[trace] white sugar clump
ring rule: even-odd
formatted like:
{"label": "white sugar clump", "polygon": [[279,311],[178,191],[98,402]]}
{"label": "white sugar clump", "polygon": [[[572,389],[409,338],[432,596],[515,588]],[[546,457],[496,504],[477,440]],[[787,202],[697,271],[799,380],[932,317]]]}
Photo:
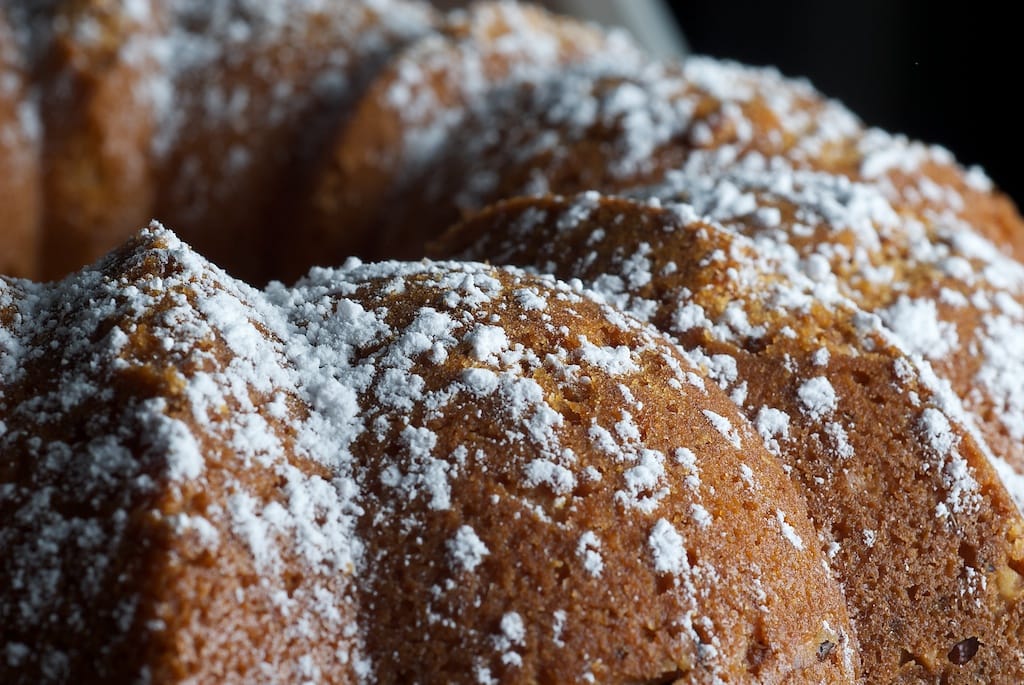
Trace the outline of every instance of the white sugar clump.
{"label": "white sugar clump", "polygon": [[918,354],[929,359],[940,359],[955,351],[958,345],[958,338],[955,325],[939,319],[935,301],[928,299],[913,300],[902,295],[893,305],[878,312],[880,317],[894,333],[909,353]]}
{"label": "white sugar clump", "polygon": [[763,405],[759,410],[754,422],[757,430],[769,450],[775,454],[781,454],[780,440],[789,438],[790,417],[786,412]]}
{"label": "white sugar clump", "polygon": [[670,492],[665,480],[664,455],[655,450],[643,449],[635,456],[639,463],[627,469],[623,475],[627,488],[616,492],[616,499],[622,502],[628,507],[640,510],[645,513],[652,513],[663,498],[667,496]]}
{"label": "white sugar clump", "polygon": [[683,538],[671,523],[664,519],[659,519],[655,524],[648,538],[648,544],[653,557],[655,570],[659,573],[666,573],[680,575],[690,570]]}
{"label": "white sugar clump", "polygon": [[713,518],[711,514],[701,504],[693,503],[690,509],[692,517],[699,527],[706,528],[711,525]]}
{"label": "white sugar clump", "polygon": [[928,407],[923,412],[920,422],[920,426],[924,433],[927,443],[940,455],[945,456],[950,452],[959,439],[953,431],[951,423],[944,413],[932,407]]}
{"label": "white sugar clump", "polygon": [[742,445],[741,439],[738,430],[734,427],[729,419],[715,412],[706,409],[701,411],[714,428],[735,448],[740,449]]}
{"label": "white sugar clump", "polygon": [[479,325],[465,338],[472,350],[473,357],[479,361],[496,361],[501,353],[508,349],[509,342],[505,331],[500,327],[488,325]]}
{"label": "white sugar clump", "polygon": [[461,382],[475,395],[481,397],[490,395],[497,391],[500,381],[499,375],[488,369],[478,368],[474,367],[462,371],[460,377]]}
{"label": "white sugar clump", "polygon": [[555,494],[566,494],[572,491],[576,484],[576,478],[572,471],[556,463],[543,459],[533,459],[524,468],[525,479],[524,484],[531,488],[542,484],[548,486]]}
{"label": "white sugar clump", "polygon": [[201,475],[205,467],[205,461],[195,437],[183,422],[156,414],[150,425],[154,438],[164,442],[167,453],[169,477],[176,480],[189,480],[197,478]]}
{"label": "white sugar clump", "polygon": [[797,394],[803,411],[812,419],[819,420],[835,411],[838,404],[838,400],[835,390],[827,378],[820,376],[805,381],[798,389]]}
{"label": "white sugar clump", "polygon": [[576,551],[582,562],[585,570],[592,576],[596,577],[600,576],[604,566],[603,559],[600,552],[601,546],[600,540],[594,532],[590,531],[586,531],[581,536],[578,543]]}
{"label": "white sugar clump", "polygon": [[471,572],[480,564],[490,551],[477,535],[473,528],[467,525],[462,525],[447,543],[448,553],[453,565],[466,572]]}
{"label": "white sugar clump", "polygon": [[798,550],[804,550],[804,542],[792,525],[787,522],[785,513],[780,510],[776,510],[776,520],[784,537]]}
{"label": "white sugar clump", "polygon": [[586,337],[581,335],[578,355],[581,360],[596,367],[613,376],[639,372],[640,368],[634,359],[632,351],[627,346],[620,346],[614,347],[593,345]]}
{"label": "white sugar clump", "polygon": [[437,442],[437,434],[429,428],[406,426],[399,435],[402,447],[401,466],[395,462],[385,467],[381,475],[381,481],[386,485],[399,491],[403,498],[411,500],[421,496],[427,499],[428,506],[435,510],[447,510],[451,503],[451,487],[448,476],[452,467],[447,461],[434,457],[433,452]]}
{"label": "white sugar clump", "polygon": [[512,611],[504,614],[500,622],[501,633],[494,637],[494,643],[498,650],[502,652],[501,660],[504,664],[514,666],[522,666],[522,656],[513,650],[516,646],[521,647],[525,645],[526,627],[521,615],[517,612]]}

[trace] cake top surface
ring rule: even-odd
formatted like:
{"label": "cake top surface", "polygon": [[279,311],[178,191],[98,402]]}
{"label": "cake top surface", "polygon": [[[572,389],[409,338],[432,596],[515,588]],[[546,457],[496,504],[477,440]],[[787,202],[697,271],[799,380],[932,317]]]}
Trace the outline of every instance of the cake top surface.
{"label": "cake top surface", "polygon": [[[32,465],[30,478],[5,481],[0,502],[15,523],[0,532],[12,553],[3,564],[20,600],[4,609],[17,624],[47,633],[54,616],[78,626],[84,608],[110,594],[121,546],[153,533],[139,530],[138,511],[174,545],[233,560],[232,544],[246,550],[244,565],[262,581],[244,591],[249,610],[304,616],[283,630],[295,641],[315,630],[342,636],[333,650],[357,676],[373,668],[398,668],[385,645],[397,640],[418,659],[430,658],[429,635],[499,646],[494,658],[474,665],[481,674],[517,668],[525,655],[586,639],[585,615],[557,589],[513,592],[524,598],[515,616],[492,583],[510,567],[487,562],[501,553],[504,527],[524,525],[523,544],[544,544],[574,569],[569,577],[586,587],[615,578],[629,591],[688,615],[701,627],[672,629],[664,646],[680,668],[700,668],[722,676],[750,666],[732,656],[747,627],[729,614],[741,605],[778,652],[760,668],[785,672],[796,664],[848,673],[857,668],[853,638],[802,503],[749,424],[713,384],[656,332],[554,279],[471,263],[347,263],[338,269],[315,269],[292,288],[274,283],[262,292],[230,278],[161,228],[155,226],[100,264],[52,285],[5,279],[0,287],[0,446],[15,462]],[[161,614],[158,587],[114,593],[106,650],[138,630],[156,641],[182,619]],[[377,586],[407,564],[422,565],[430,583],[419,608],[394,625],[394,598]],[[8,661],[38,657],[49,675],[67,672],[76,652],[52,646],[29,658],[16,640],[6,646]],[[66,577],[63,552],[71,539],[93,562],[77,582]],[[546,587],[550,567],[536,568],[525,551],[508,559],[524,579]],[[479,496],[504,513],[498,528],[469,513]],[[743,548],[760,567],[732,568],[733,541],[755,535]],[[785,587],[799,581],[819,600],[795,607]],[[748,482],[750,504],[739,508],[725,481]],[[795,613],[810,633],[782,639]],[[503,640],[487,634],[487,616],[499,615]],[[582,674],[588,661],[584,650],[565,661]],[[661,412],[665,403],[691,420],[679,425]],[[629,618],[625,625],[658,620],[654,609]],[[638,654],[621,668],[639,668],[655,657]],[[298,589],[288,584],[295,568],[308,575]],[[786,564],[790,575],[774,573],[771,558]],[[823,657],[808,659],[825,641],[831,645]],[[456,618],[475,605],[479,618]],[[558,624],[556,640],[544,632]]]}
{"label": "cake top surface", "polygon": [[[861,319],[868,330],[879,329],[904,353],[924,360],[967,401],[969,424],[993,424],[986,437],[1001,433],[1011,439],[998,444],[993,458],[1019,502],[1024,502],[1024,490],[1012,467],[1024,463],[1015,442],[1021,434],[1024,400],[1017,381],[1024,379],[1024,362],[1015,339],[1024,332],[1024,268],[973,228],[957,213],[965,202],[956,189],[921,179],[936,205],[922,209],[893,202],[885,189],[833,173],[797,168],[781,160],[751,154],[710,174],[705,160],[697,159],[667,174],[661,184],[631,190],[615,211],[600,211],[605,198],[593,192],[557,201],[547,213],[542,200],[533,211],[518,207],[519,222],[488,238],[479,231],[492,212],[441,239],[442,254],[486,255],[500,263],[518,263],[564,276],[591,274],[591,284],[610,301],[643,320],[658,318],[665,329],[680,334],[699,324],[713,329],[715,338],[744,341],[762,338],[767,329],[753,318],[760,314],[785,321],[807,316],[813,307],[831,309],[837,318]],[[674,291],[680,301],[666,300],[665,283],[692,258],[671,246],[695,241],[707,250],[707,285],[728,293],[728,304],[710,291],[707,297],[721,307],[716,316],[702,311],[696,285]],[[666,234],[651,230],[622,237],[630,212],[657,214]],[[536,253],[526,247],[551,220],[550,212],[557,213],[557,229],[565,238],[549,238]],[[698,233],[702,238],[677,239],[679,233]],[[616,247],[613,261],[606,261],[611,246]],[[717,268],[732,275],[714,278]],[[599,262],[608,272],[599,275]]]}
{"label": "cake top surface", "polygon": [[[895,221],[895,210],[880,193],[840,177],[788,168],[724,170],[720,177],[674,177],[675,194],[639,193],[639,200],[588,193],[572,197],[519,198],[492,206],[453,229],[435,246],[436,254],[474,259],[484,254],[496,260],[583,281],[614,305],[674,335],[689,359],[727,392],[800,486],[833,569],[841,581],[874,678],[890,678],[897,670],[892,654],[949,651],[947,626],[923,617],[913,637],[891,630],[890,619],[920,610],[919,598],[881,588],[879,579],[896,574],[929,580],[928,597],[968,598],[1002,616],[1004,601],[1019,598],[1020,541],[1011,544],[998,593],[982,579],[978,558],[993,560],[1002,552],[964,555],[963,539],[1004,538],[993,511],[1009,516],[1008,540],[1019,539],[1022,482],[1011,452],[989,450],[989,436],[1002,432],[999,415],[977,409],[992,405],[981,395],[961,397],[950,382],[963,382],[938,362],[954,351],[916,337],[930,335],[923,324],[905,322],[906,298],[929,298],[928,287],[970,288],[982,279],[1008,299],[1021,268],[977,234],[969,239],[971,277],[957,269],[958,282],[936,276],[951,250],[943,247],[941,228],[929,237],[925,221]],[[984,610],[976,621],[961,613],[960,630],[987,631],[989,643],[1010,639],[984,657],[992,660],[1017,648],[1012,632],[990,625]],[[984,338],[989,327],[955,310],[933,326]],[[964,565],[959,574],[935,574],[928,570],[949,562]],[[871,270],[898,269],[899,277],[872,277]],[[968,376],[969,387],[984,387],[979,380]],[[868,268],[857,268],[856,254]]]}
{"label": "cake top surface", "polygon": [[[14,33],[4,46],[19,51],[24,68],[34,76],[50,99],[79,97],[81,88],[100,90],[117,79],[135,115],[153,126],[146,154],[164,163],[188,164],[172,159],[184,143],[207,130],[222,130],[234,146],[225,153],[225,176],[245,170],[259,154],[232,132],[266,132],[317,106],[333,111],[359,93],[374,66],[395,46],[429,31],[437,19],[429,5],[403,0],[375,0],[357,3],[314,0],[273,0],[268,2],[179,0],[168,2],[91,0],[72,3],[13,3],[4,10]],[[94,81],[89,84],[75,82],[84,74]]]}

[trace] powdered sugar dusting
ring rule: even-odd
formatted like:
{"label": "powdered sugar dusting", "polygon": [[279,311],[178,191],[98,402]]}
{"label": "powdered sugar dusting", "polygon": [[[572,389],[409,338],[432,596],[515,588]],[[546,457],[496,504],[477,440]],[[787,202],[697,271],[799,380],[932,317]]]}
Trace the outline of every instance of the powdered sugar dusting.
{"label": "powdered sugar dusting", "polygon": [[804,542],[791,525],[786,520],[786,514],[780,510],[776,510],[776,520],[784,537],[797,549],[803,550],[804,546]]}
{"label": "powdered sugar dusting", "polygon": [[463,524],[456,532],[455,536],[447,543],[448,551],[453,563],[464,571],[471,572],[477,567],[490,552],[486,546],[479,538],[471,527]]}
{"label": "powdered sugar dusting", "polygon": [[673,525],[664,519],[659,519],[655,524],[651,532],[648,542],[653,559],[655,569],[660,573],[669,573],[677,576],[686,573],[689,569],[684,541]]}
{"label": "powdered sugar dusting", "polygon": [[[130,531],[134,497],[167,497],[167,511],[154,510],[154,523],[166,531],[168,545],[224,557],[229,551],[259,583],[245,586],[229,599],[241,606],[263,606],[269,626],[288,618],[283,631],[293,642],[324,634],[337,635],[327,652],[314,652],[292,667],[298,674],[337,668],[365,676],[378,666],[364,652],[364,628],[355,624],[353,596],[381,580],[376,571],[392,556],[417,555],[417,548],[382,551],[361,527],[389,525],[418,537],[433,535],[432,517],[456,521],[435,544],[445,558],[431,602],[472,589],[498,552],[494,531],[475,521],[458,521],[459,483],[469,468],[507,471],[509,489],[487,500],[498,507],[505,498],[516,501],[522,514],[564,536],[558,520],[580,490],[606,487],[609,503],[629,525],[642,526],[656,572],[680,576],[688,571],[683,531],[714,535],[723,522],[705,498],[716,493],[702,478],[702,446],[690,450],[649,431],[648,419],[661,408],[640,399],[651,381],[645,376],[652,359],[669,375],[669,387],[697,402],[693,416],[702,416],[723,432],[716,452],[738,444],[741,427],[722,396],[718,410],[696,413],[708,396],[699,372],[660,335],[591,298],[576,286],[476,263],[361,264],[314,270],[294,287],[275,284],[260,292],[231,279],[156,224],[115,256],[58,284],[0,281],[0,362],[6,371],[0,389],[5,454],[14,448],[39,472],[40,479],[63,473],[74,458],[88,458],[91,470],[65,480],[117,508],[117,515],[70,519],[53,505],[53,488],[4,484],[3,506],[15,506],[0,537],[18,551],[5,562],[17,578],[19,602],[0,604],[4,617],[34,630],[54,611],[86,616],[83,605],[55,606],[62,552],[72,539],[96,569],[82,591],[105,594],[110,547],[146,534]],[[120,408],[99,422],[90,443],[29,439],[38,417],[73,422],[77,411],[101,401]],[[523,616],[506,611],[499,631],[487,638],[496,651],[489,678],[521,667],[530,629]],[[565,562],[578,564],[583,578],[605,578],[610,562],[604,536],[610,533],[580,528],[571,538]],[[594,414],[588,425],[574,428],[564,414],[565,397],[603,381],[622,406]],[[493,454],[449,442],[478,405],[505,426]],[[52,334],[65,340],[54,386],[24,397],[16,384],[37,373]],[[117,636],[170,629],[163,622],[136,625],[139,593],[125,593],[116,611]],[[568,323],[577,305],[604,316],[586,335],[551,324],[553,314]],[[719,581],[718,570],[707,565],[675,587],[684,597]],[[578,430],[593,454],[567,448],[566,430]],[[421,627],[453,620],[430,609]],[[131,399],[156,382],[158,397]],[[203,492],[203,506],[188,508],[187,499]],[[52,661],[75,656],[54,647]],[[303,580],[296,587],[292,570],[302,568]],[[133,435],[146,435],[146,445],[132,443]],[[535,333],[541,347],[523,344]]]}
{"label": "powdered sugar dusting", "polygon": [[586,571],[591,575],[597,577],[601,575],[604,565],[603,559],[600,552],[601,547],[599,538],[591,531],[587,531],[580,538],[577,548],[577,554],[580,558]]}
{"label": "powdered sugar dusting", "polygon": [[909,352],[932,359],[941,358],[953,352],[958,347],[958,339],[955,326],[951,323],[939,320],[935,302],[931,300],[913,300],[902,295],[892,306],[879,312],[880,316],[899,338]]}
{"label": "powdered sugar dusting", "polygon": [[838,403],[835,391],[828,379],[822,376],[818,376],[804,382],[797,391],[798,396],[803,409],[812,419],[819,420],[836,410]]}
{"label": "powdered sugar dusting", "polygon": [[742,442],[739,433],[727,418],[710,410],[702,410],[702,411],[713,427],[735,447],[740,449]]}

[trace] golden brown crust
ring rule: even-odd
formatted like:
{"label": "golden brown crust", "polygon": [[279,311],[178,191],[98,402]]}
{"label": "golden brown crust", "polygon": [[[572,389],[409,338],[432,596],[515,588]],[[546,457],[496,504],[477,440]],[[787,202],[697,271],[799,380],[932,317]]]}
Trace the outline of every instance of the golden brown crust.
{"label": "golden brown crust", "polygon": [[[555,198],[521,199],[497,205],[450,232],[434,252],[465,257],[492,255],[504,262],[550,269],[563,278],[579,278],[600,288],[621,305],[642,313],[704,358],[786,464],[804,496],[840,582],[860,636],[867,679],[882,682],[911,674],[957,682],[991,682],[1024,678],[1018,659],[1023,621],[1021,515],[977,439],[961,421],[968,420],[956,400],[928,375],[931,371],[886,342],[850,301],[828,293],[827,284],[805,279],[765,237],[757,244],[713,224],[683,221],[677,213],[627,200],[587,195],[573,201]],[[961,640],[978,651],[962,657]]]}
{"label": "golden brown crust", "polygon": [[414,224],[420,234],[403,238],[402,246],[428,241],[453,222],[496,201],[521,195],[570,194],[591,190],[607,193],[629,192],[639,197],[657,192],[644,188],[679,170],[714,177],[751,162],[838,174],[876,187],[895,209],[932,222],[961,222],[1020,259],[1024,225],[1013,205],[978,169],[962,170],[948,151],[863,127],[845,107],[826,99],[804,82],[786,79],[772,70],[759,70],[694,57],[682,65],[650,63],[644,65],[591,63],[492,91],[469,104],[458,126],[414,173],[415,181],[395,183],[387,207],[379,211],[379,230],[386,234]]}
{"label": "golden brown crust", "polygon": [[[2,509],[0,578],[11,591],[0,596],[7,641],[0,671],[8,683],[73,678],[91,683],[133,678],[145,669],[154,680],[246,678],[351,682],[373,672],[385,682],[427,673],[452,681],[487,679],[563,682],[587,677],[617,681],[807,678],[852,683],[857,667],[856,641],[799,496],[728,399],[657,334],[553,281],[471,264],[367,265],[315,273],[296,288],[255,292],[211,267],[165,232],[154,229],[95,269],[56,285],[5,284],[0,292],[4,363],[20,364],[2,387]],[[48,323],[34,328],[16,315],[32,311]],[[39,355],[55,339],[62,342],[60,355]],[[62,591],[46,592],[55,577]]]}
{"label": "golden brown crust", "polygon": [[[229,278],[158,227],[66,282],[47,286],[0,278],[0,585],[0,675],[2,682],[152,680],[408,681],[427,674],[446,681],[787,682],[1024,682],[1024,354],[1024,231],[1018,212],[979,171],[959,168],[948,152],[863,128],[846,109],[778,73],[699,59],[654,65],[618,37],[512,3],[484,3],[435,27],[432,10],[414,1],[275,4],[50,0],[0,12],[0,204],[11,217],[0,238],[0,274],[58,276],[107,250],[156,212],[242,277],[290,276],[351,253],[413,257],[451,221],[501,197],[598,189],[634,199],[533,197],[497,204],[438,240],[434,253],[517,263],[589,283],[610,303],[673,334],[683,349],[563,282],[474,264],[350,264],[260,292]],[[387,59],[392,59],[347,121],[347,110]],[[336,137],[322,161],[316,147]]]}
{"label": "golden brown crust", "polygon": [[[428,145],[418,142],[418,109],[397,103],[391,93],[395,85],[384,78],[363,102],[365,130],[353,130],[338,159],[350,154],[361,156],[348,161],[352,200],[361,214],[352,221],[335,220],[334,230],[373,223],[375,246],[347,245],[349,251],[380,255],[418,256],[421,246],[461,216],[503,198],[546,192],[568,194],[594,189],[610,193],[655,182],[668,171],[695,159],[723,165],[745,155],[783,156],[803,164],[823,164],[861,131],[858,122],[842,107],[827,101],[805,83],[789,81],[771,70],[755,70],[704,59],[692,59],[681,65],[586,53],[558,69],[529,74],[529,78],[497,80],[487,88],[467,93],[454,109],[441,97],[441,114],[458,123]],[[432,93],[466,89],[459,65],[465,53],[434,51],[429,81]],[[364,193],[359,179],[373,163],[363,158],[389,160],[383,174],[376,172],[373,192]],[[340,182],[323,195],[332,204],[346,195]],[[373,139],[372,155],[365,152],[360,139]]]}
{"label": "golden brown crust", "polygon": [[[436,170],[431,157],[436,146],[443,148],[464,122],[467,109],[497,91],[557,74],[569,64],[614,61],[637,64],[641,54],[623,39],[567,18],[556,17],[534,6],[492,2],[474,4],[465,14],[451,15],[441,34],[425,37],[392,60],[360,102],[312,187],[311,214],[302,220],[302,231],[311,237],[286,241],[280,249],[298,252],[288,257],[293,276],[301,273],[311,261],[335,261],[351,254],[373,258],[408,258],[422,255],[422,231],[435,224],[434,215],[418,216],[400,204],[412,198],[405,184],[416,185]],[[403,223],[416,216],[412,226]]]}
{"label": "golden brown crust", "polygon": [[[516,307],[515,288],[532,288],[529,279],[507,285],[508,294],[474,311],[476,320],[497,322],[509,336],[509,346],[579,357],[579,341],[609,349],[642,349],[639,374],[608,375],[584,360],[579,371],[589,382],[568,382],[548,364],[531,375],[552,408],[564,418],[558,432],[561,448],[576,455],[569,470],[579,476],[570,496],[552,484],[540,487],[522,477],[536,457],[536,447],[518,442],[518,427],[505,421],[507,397],[456,396],[444,416],[424,422],[437,436],[436,454],[476,453],[461,470],[450,510],[433,512],[388,501],[388,487],[369,481],[373,496],[365,521],[373,521],[381,509],[391,518],[417,520],[411,530],[377,525],[365,531],[369,555],[377,560],[375,578],[364,596],[369,649],[380,655],[379,667],[403,681],[427,670],[445,681],[485,669],[498,679],[565,683],[591,672],[599,681],[642,682],[681,678],[700,683],[718,678],[778,680],[798,672],[806,678],[849,679],[855,664],[849,642],[818,659],[829,633],[850,635],[838,625],[798,614],[816,605],[842,622],[839,596],[822,596],[820,556],[805,554],[815,546],[810,527],[798,524],[802,509],[771,456],[758,449],[730,403],[713,387],[680,393],[672,385],[679,376],[668,348],[651,347],[639,335],[609,323],[592,304],[581,302],[566,308],[550,300],[542,324]],[[661,486],[669,491],[653,513],[645,516],[624,506],[621,487],[630,470],[595,447],[595,429],[633,421],[646,448],[665,455],[666,482],[643,495],[657,498]],[[462,525],[469,525],[490,552],[472,574],[451,585],[444,542]],[[646,560],[655,530],[680,530],[694,575],[690,580],[651,568]],[[423,292],[409,283],[400,295],[360,298],[365,306],[386,306],[395,322],[410,321],[422,305],[443,308],[443,291]],[[478,368],[479,361],[461,351],[450,354],[441,368],[411,370],[424,376],[427,392],[442,391],[467,368]],[[686,479],[697,474],[671,460],[679,446],[690,446],[698,456],[700,505],[714,521],[705,527],[695,521]],[[523,659],[518,670],[496,646],[511,611],[526,625],[525,641],[511,648]],[[744,438],[741,453],[709,428],[704,410],[724,416]],[[386,461],[400,444],[399,423],[383,441],[366,441],[365,454]],[[597,575],[578,564],[585,535],[591,537],[604,565]],[[807,548],[798,550],[772,526],[781,510]],[[694,604],[682,586],[706,583],[705,574],[716,578]],[[764,588],[763,601],[747,595],[754,583]],[[758,486],[744,489],[743,463]],[[424,419],[416,409],[406,419],[415,426]],[[751,615],[752,603],[766,608]]]}
{"label": "golden brown crust", "polygon": [[[337,620],[325,620],[311,589],[343,597],[347,579],[344,567],[329,574],[313,567],[307,586],[294,589],[287,607],[274,596],[276,577],[264,570],[226,511],[242,492],[251,508],[287,501],[287,486],[306,481],[331,482],[328,469],[296,454],[275,455],[264,468],[250,468],[245,453],[232,444],[245,415],[262,417],[269,433],[290,444],[293,429],[265,408],[270,399],[243,384],[241,396],[226,393],[212,424],[200,421],[187,393],[190,379],[226,372],[234,356],[220,335],[180,336],[169,350],[167,320],[182,316],[217,291],[216,273],[186,273],[189,264],[176,263],[168,240],[151,236],[124,248],[99,270],[82,274],[71,289],[4,285],[0,295],[6,312],[40,311],[39,323],[5,317],[5,362],[15,355],[23,362],[17,373],[6,368],[0,405],[2,498],[4,548],[9,551],[0,571],[5,593],[2,680],[13,683],[133,681],[143,676],[158,682],[178,682],[190,677],[212,680],[271,677],[260,670],[299,650],[343,681],[352,674],[340,661],[346,640],[338,634],[331,643],[296,643],[287,610],[301,612],[307,628],[322,634],[337,629]],[[279,541],[280,562],[296,574],[307,561],[295,542]],[[271,666],[280,678],[298,678],[297,654],[290,665]],[[340,600],[331,610],[351,622],[355,613]],[[259,410],[238,399],[251,391]],[[200,456],[202,479],[187,460]],[[60,353],[35,354],[52,348],[56,340],[63,343]],[[180,443],[181,430],[191,437]],[[176,473],[183,467],[193,478]]]}
{"label": "golden brown crust", "polygon": [[[172,146],[159,160],[161,191],[153,208],[154,215],[237,276],[258,283],[271,277],[297,277],[315,262],[320,245],[310,245],[294,228],[323,148],[347,120],[356,99],[386,60],[412,39],[429,32],[435,19],[429,5],[405,0],[393,0],[382,5],[360,2],[309,3],[299,0],[285,10],[288,18],[247,19],[244,9],[233,9],[235,22],[249,22],[247,35],[237,36],[237,26],[214,13],[198,13],[201,23],[187,27],[196,39],[223,47],[215,58],[182,71],[174,85],[179,95],[174,105],[177,133]],[[303,268],[285,275],[281,248],[293,245],[303,250]]]}
{"label": "golden brown crust", "polygon": [[[18,223],[4,229],[5,240],[20,240],[16,254],[32,254],[27,235],[34,231],[42,234],[38,267],[20,269],[19,275],[54,279],[97,259],[154,218],[171,224],[231,270],[254,281],[266,281],[275,262],[276,231],[293,224],[318,154],[383,61],[405,43],[429,31],[436,18],[429,5],[412,0],[378,2],[297,0],[255,4],[185,0],[121,2],[113,0],[49,0],[44,3],[15,3],[12,31],[4,29],[0,65],[14,91],[0,95],[0,114],[7,130],[0,162],[11,167],[3,192],[19,193]],[[19,77],[23,67],[34,93],[26,97]],[[44,200],[44,217],[29,201],[38,196]],[[40,145],[42,162],[28,156]]]}
{"label": "golden brown crust", "polygon": [[656,197],[665,202],[684,202],[753,240],[785,244],[804,260],[816,262],[817,278],[834,282],[840,293],[868,312],[877,313],[909,352],[925,357],[962,398],[997,457],[1018,474],[1024,474],[1024,394],[1019,389],[1024,378],[1024,359],[1016,342],[1024,332],[1024,266],[1003,253],[1006,243],[991,242],[992,231],[1024,233],[1024,225],[1002,196],[992,192],[976,174],[971,183],[954,165],[926,162],[921,173],[912,176],[902,169],[876,183],[847,181],[843,176],[795,171],[783,165],[739,167],[723,171],[714,180],[701,173],[673,172],[663,185],[636,192],[637,198]]}

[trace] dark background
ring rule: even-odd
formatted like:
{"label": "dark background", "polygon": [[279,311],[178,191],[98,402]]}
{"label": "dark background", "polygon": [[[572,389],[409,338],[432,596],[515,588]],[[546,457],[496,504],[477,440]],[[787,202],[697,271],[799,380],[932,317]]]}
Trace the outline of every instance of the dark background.
{"label": "dark background", "polygon": [[919,0],[857,0],[842,2],[803,0],[764,2],[730,0],[671,0],[693,52],[759,65],[775,65],[786,75],[807,77],[824,93],[843,102],[867,124],[946,146],[966,165],[978,164],[1020,205],[1024,205],[1024,118],[1017,103],[1024,80],[1024,34],[1008,2],[998,10],[983,2],[942,3]]}

